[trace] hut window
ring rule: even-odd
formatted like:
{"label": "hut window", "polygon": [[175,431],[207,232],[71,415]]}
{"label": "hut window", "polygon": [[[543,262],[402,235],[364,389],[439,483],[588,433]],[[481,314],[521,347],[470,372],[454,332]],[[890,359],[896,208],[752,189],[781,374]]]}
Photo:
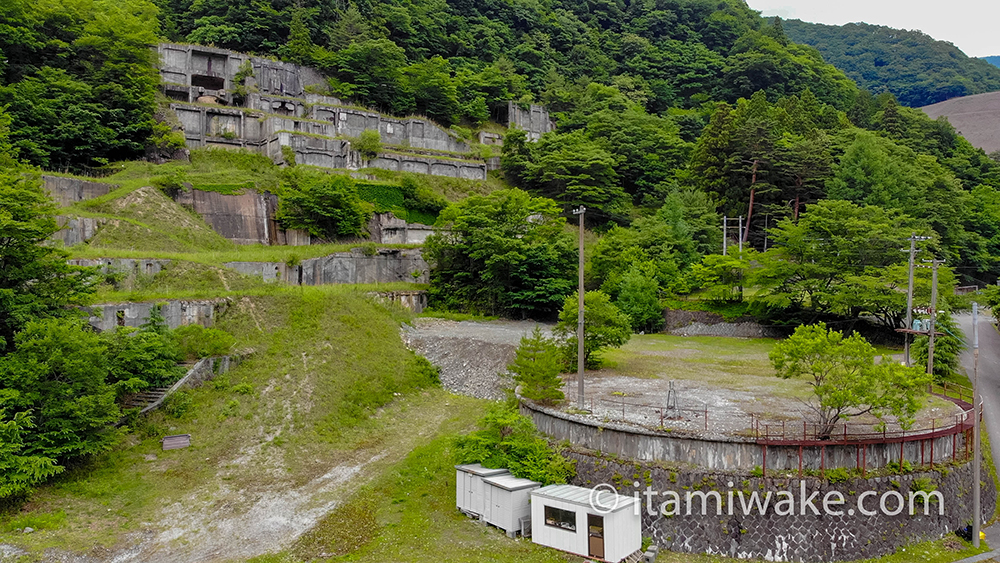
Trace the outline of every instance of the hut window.
{"label": "hut window", "polygon": [[576,531],[576,514],[572,511],[565,510],[549,506],[544,507],[545,525],[571,531]]}

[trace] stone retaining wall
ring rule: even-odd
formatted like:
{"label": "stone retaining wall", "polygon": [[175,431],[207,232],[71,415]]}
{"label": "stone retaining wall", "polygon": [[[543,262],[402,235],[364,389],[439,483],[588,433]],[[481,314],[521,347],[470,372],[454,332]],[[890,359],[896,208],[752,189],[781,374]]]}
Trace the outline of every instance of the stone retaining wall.
{"label": "stone retaining wall", "polygon": [[97,267],[103,274],[112,273],[118,273],[132,275],[137,275],[154,276],[160,272],[166,266],[171,263],[171,260],[161,259],[113,259],[106,258],[102,259],[72,259],[67,261],[69,264],[86,267]]}
{"label": "stone retaining wall", "polygon": [[[654,463],[625,461],[605,456],[566,452],[568,459],[576,461],[576,476],[571,483],[589,488],[604,483],[614,486],[620,494],[631,496],[638,494],[643,503],[643,535],[652,538],[661,548],[679,552],[716,554],[741,559],[755,558],[770,561],[844,561],[883,556],[909,544],[941,538],[964,526],[971,513],[971,463],[950,466],[943,470],[849,480],[835,484],[815,478],[758,478],[744,472],[725,473],[694,469],[679,469]],[[924,515],[922,504],[915,504],[916,515],[909,515],[908,505],[899,515],[889,516],[880,512],[879,503],[882,495],[888,492],[887,503],[890,513],[896,506],[896,491],[909,501],[909,492],[923,489],[940,491],[944,503],[929,503],[930,515]],[[992,479],[986,477],[982,482],[982,516],[985,521],[992,516],[996,501],[996,491]],[[716,514],[717,502],[711,498],[706,516],[701,514],[702,501],[694,496],[692,514],[687,514],[687,493],[718,493],[722,500],[722,514]],[[760,495],[773,494],[769,510],[763,515],[753,508],[747,515],[738,496],[741,491],[748,504],[753,493]],[[670,497],[661,494],[666,491],[674,491],[681,500],[681,513],[670,516],[661,516],[660,505]],[[844,511],[840,516],[826,513],[821,502],[830,491],[842,493],[845,503],[841,506],[831,505],[832,511]],[[789,491],[794,499],[793,514],[787,514],[787,503],[778,515],[775,509],[779,491]],[[868,516],[858,511],[858,497],[867,491],[876,492],[864,499],[864,507],[879,514]],[[644,494],[647,486],[660,495],[652,496],[654,514],[649,514]],[[817,507],[819,516],[803,503],[816,493],[811,505]],[[920,560],[920,555],[915,553],[912,561]],[[939,514],[939,506],[944,506],[944,515]],[[676,507],[667,505],[668,512]]]}

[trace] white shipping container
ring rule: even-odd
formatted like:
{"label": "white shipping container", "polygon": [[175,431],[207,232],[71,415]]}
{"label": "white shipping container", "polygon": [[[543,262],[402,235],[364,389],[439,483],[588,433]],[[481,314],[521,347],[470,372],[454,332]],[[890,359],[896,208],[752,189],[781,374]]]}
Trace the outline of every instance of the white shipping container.
{"label": "white shipping container", "polygon": [[504,530],[509,537],[514,537],[521,528],[520,519],[530,517],[530,492],[541,487],[541,483],[508,475],[502,475],[483,479],[485,486],[485,502],[483,518],[486,522]]}
{"label": "white shipping container", "polygon": [[485,510],[485,490],[486,486],[483,482],[483,478],[495,477],[503,475],[509,475],[509,469],[487,469],[478,464],[460,465],[456,466],[456,504],[458,509],[468,514],[482,518]]}

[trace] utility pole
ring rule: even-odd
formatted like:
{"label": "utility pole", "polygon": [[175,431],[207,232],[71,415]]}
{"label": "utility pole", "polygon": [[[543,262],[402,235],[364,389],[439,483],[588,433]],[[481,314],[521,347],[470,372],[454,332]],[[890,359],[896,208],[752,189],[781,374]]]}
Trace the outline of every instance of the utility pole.
{"label": "utility pole", "polygon": [[937,294],[938,266],[946,262],[943,260],[923,260],[931,264],[932,274],[931,314],[930,319],[928,337],[928,352],[927,373],[933,376],[933,360],[935,337],[936,329],[935,324],[936,316]]}
{"label": "utility pole", "polygon": [[[742,259],[743,245],[744,240],[743,237],[743,218],[741,215],[739,218],[739,248],[740,256]],[[749,228],[749,221],[748,226]]]}
{"label": "utility pole", "polygon": [[723,219],[723,247],[722,252],[723,256],[727,256],[727,238],[728,234],[727,230],[728,222],[728,217],[724,216]]}
{"label": "utility pole", "polygon": [[980,418],[978,394],[978,364],[979,354],[978,331],[978,303],[973,302],[973,344],[974,366],[973,393],[973,427],[974,455],[973,464],[974,477],[973,488],[973,518],[972,539],[974,548],[978,548],[980,544],[981,506],[980,475],[981,470],[980,463]]}
{"label": "utility pole", "polygon": [[[910,244],[910,249],[900,249],[904,252],[909,252],[908,287],[907,295],[906,324],[905,329],[912,329],[913,298],[914,282],[914,273],[916,250],[916,242],[927,240],[931,237],[914,235],[912,232],[909,238]],[[907,367],[911,367],[910,354],[910,335],[904,332],[904,362]]]}
{"label": "utility pole", "polygon": [[585,411],[584,364],[584,311],[585,307],[584,276],[584,224],[585,206],[581,205],[578,209],[573,210],[573,214],[579,216],[579,253],[578,276],[578,319],[577,328],[578,350],[578,408]]}

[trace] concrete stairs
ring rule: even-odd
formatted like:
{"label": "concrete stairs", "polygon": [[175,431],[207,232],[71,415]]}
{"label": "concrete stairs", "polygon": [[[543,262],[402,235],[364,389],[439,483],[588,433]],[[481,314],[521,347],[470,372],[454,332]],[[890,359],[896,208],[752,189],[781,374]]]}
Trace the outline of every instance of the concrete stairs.
{"label": "concrete stairs", "polygon": [[142,409],[163,399],[171,387],[160,387],[156,388],[151,388],[129,396],[125,398],[123,405],[125,409],[137,408]]}

